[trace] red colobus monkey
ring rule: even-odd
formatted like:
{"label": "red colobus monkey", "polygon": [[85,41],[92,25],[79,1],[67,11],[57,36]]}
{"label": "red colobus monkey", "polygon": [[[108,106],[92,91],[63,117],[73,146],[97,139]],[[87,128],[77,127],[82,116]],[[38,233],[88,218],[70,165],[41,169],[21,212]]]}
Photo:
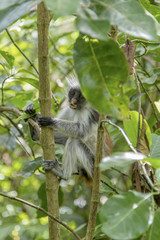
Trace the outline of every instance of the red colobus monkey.
{"label": "red colobus monkey", "polygon": [[[98,112],[94,110],[84,97],[79,86],[75,80],[76,83],[72,83],[68,91],[68,106],[61,111],[56,118],[46,117],[38,117],[38,123],[40,127],[48,126],[53,128],[54,134],[55,143],[64,145],[64,154],[62,160],[62,169],[59,165],[58,161],[46,160],[43,164],[44,171],[51,170],[59,177],[63,179],[69,179],[73,173],[78,173],[79,175],[83,175],[88,179],[92,178],[96,150],[97,136],[98,122],[99,116]],[[105,132],[103,148],[103,155],[105,156],[110,154],[111,148],[111,141],[108,134],[107,129]],[[31,136],[33,140],[38,140],[36,130],[30,127]],[[31,103],[26,109],[26,113],[33,114],[33,106]],[[36,114],[33,118],[37,118]]]}

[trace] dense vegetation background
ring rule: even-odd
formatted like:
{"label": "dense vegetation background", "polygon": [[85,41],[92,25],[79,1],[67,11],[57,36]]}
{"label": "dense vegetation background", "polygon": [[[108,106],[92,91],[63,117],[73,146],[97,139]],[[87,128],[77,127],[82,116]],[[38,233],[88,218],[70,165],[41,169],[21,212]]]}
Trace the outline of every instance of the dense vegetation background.
{"label": "dense vegetation background", "polygon": [[[103,0],[99,1],[93,0],[84,1],[74,0],[53,1],[47,0],[45,2],[53,14],[50,25],[49,40],[50,75],[52,92],[61,105],[57,106],[53,99],[53,117],[65,103],[65,96],[67,87],[66,78],[76,70],[84,95],[88,100],[98,111],[107,115],[107,120],[111,120],[106,125],[111,137],[113,146],[113,155],[101,163],[102,179],[106,184],[101,183],[99,199],[100,200],[95,231],[95,239],[110,239],[159,240],[160,232],[159,188],[160,184],[160,140],[159,121],[160,73],[160,24],[160,14],[159,1],[150,0]],[[39,94],[37,40],[37,9],[36,4],[41,1],[25,0],[3,0],[0,4],[0,123],[0,191],[14,197],[19,197],[40,206],[46,209],[45,181],[45,175],[41,167],[43,159],[41,145],[31,140],[24,110],[28,104],[33,103],[38,113],[39,111],[38,98]],[[0,196],[0,236],[1,240],[35,239],[39,240],[48,239],[48,217],[37,210],[19,202],[10,200]],[[85,236],[90,205],[91,189],[81,180],[76,175],[69,180],[60,182],[59,199],[61,220],[73,229],[81,237]],[[76,239],[73,235],[65,228],[61,226],[61,239]],[[56,146],[56,156],[62,159],[63,151],[62,146]],[[130,72],[124,53],[125,51],[130,67]],[[126,135],[121,133],[121,129],[125,129]],[[145,161],[150,162],[151,165],[144,165]],[[134,68],[132,63],[134,58]],[[136,48],[135,52],[133,42]]]}

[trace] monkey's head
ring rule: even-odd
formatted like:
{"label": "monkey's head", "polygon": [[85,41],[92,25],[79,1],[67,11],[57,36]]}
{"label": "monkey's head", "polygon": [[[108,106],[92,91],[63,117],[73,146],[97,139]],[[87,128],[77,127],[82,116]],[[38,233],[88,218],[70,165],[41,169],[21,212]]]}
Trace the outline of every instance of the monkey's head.
{"label": "monkey's head", "polygon": [[82,93],[79,87],[71,87],[69,90],[68,95],[69,105],[71,109],[78,110],[82,109],[86,103],[87,102],[83,95],[82,94]]}

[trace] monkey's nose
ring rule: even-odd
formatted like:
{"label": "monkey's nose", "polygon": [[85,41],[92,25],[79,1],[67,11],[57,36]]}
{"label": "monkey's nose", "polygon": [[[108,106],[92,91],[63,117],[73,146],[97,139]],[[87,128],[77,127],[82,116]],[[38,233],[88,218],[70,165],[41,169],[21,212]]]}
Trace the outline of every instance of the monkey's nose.
{"label": "monkey's nose", "polygon": [[75,103],[77,103],[77,99],[73,98],[72,98],[70,102],[70,107],[74,109],[77,108],[77,104]]}

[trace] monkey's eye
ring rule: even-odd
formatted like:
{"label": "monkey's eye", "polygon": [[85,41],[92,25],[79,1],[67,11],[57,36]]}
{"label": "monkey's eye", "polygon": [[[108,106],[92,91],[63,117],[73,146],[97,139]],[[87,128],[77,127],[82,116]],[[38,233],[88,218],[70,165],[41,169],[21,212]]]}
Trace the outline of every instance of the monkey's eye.
{"label": "monkey's eye", "polygon": [[74,89],[71,89],[69,92],[69,97],[72,98],[73,97],[75,93]]}

